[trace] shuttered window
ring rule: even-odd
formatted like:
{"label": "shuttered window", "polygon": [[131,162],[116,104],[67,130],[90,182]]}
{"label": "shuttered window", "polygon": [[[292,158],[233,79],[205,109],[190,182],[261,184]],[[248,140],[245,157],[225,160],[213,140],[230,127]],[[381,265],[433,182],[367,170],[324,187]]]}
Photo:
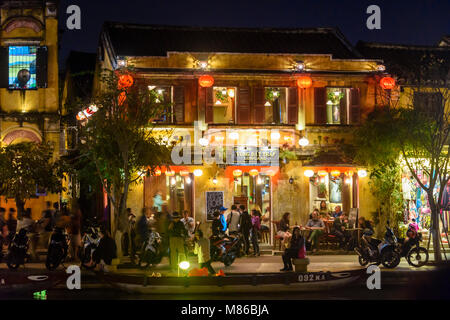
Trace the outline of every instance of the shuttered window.
{"label": "shuttered window", "polygon": [[261,124],[265,122],[265,105],[264,107],[265,99],[265,89],[261,87],[261,88],[258,87],[253,89],[253,115],[254,123],[257,124]]}
{"label": "shuttered window", "polygon": [[40,47],[32,46],[12,46],[8,47],[0,47],[0,87],[3,88],[27,90],[26,89],[46,88],[48,84],[48,49],[44,46]]}
{"label": "shuttered window", "polygon": [[293,87],[288,89],[288,111],[287,109],[288,124],[297,124],[298,122],[298,89],[295,87]]}
{"label": "shuttered window", "polygon": [[173,89],[173,119],[174,123],[184,123],[185,121],[184,114],[185,96],[184,91],[184,87],[182,86],[175,86]]}
{"label": "shuttered window", "polygon": [[349,108],[350,120],[350,124],[359,124],[360,122],[360,89],[358,88],[353,88],[349,90],[350,92],[350,104]]}
{"label": "shuttered window", "polygon": [[238,87],[237,104],[237,120],[238,124],[250,124],[251,122],[250,101],[250,88],[246,87],[240,87],[239,89]]}
{"label": "shuttered window", "polygon": [[321,87],[323,88],[314,88],[314,113],[315,123],[318,124],[326,124],[327,122],[326,106],[327,98],[327,91],[325,87]]}

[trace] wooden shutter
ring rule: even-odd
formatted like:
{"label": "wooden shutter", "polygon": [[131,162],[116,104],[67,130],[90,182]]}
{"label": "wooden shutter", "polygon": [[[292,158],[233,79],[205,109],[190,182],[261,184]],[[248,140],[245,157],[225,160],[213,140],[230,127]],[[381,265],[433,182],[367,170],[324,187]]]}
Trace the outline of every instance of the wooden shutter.
{"label": "wooden shutter", "polygon": [[214,105],[213,92],[213,88],[211,87],[207,88],[205,88],[205,95],[206,93],[205,100],[206,103],[205,108],[205,122],[208,123],[213,123],[214,121],[214,116],[213,118],[214,111],[213,109]]}
{"label": "wooden shutter", "polygon": [[318,124],[326,124],[326,101],[327,103],[326,94],[326,89],[327,88],[324,87],[320,88],[314,88],[314,105],[315,123]]}
{"label": "wooden shutter", "polygon": [[213,121],[213,89],[212,87],[208,88],[199,87],[199,109],[200,115],[203,111],[204,112],[205,118],[205,123],[212,123]]}
{"label": "wooden shutter", "polygon": [[7,47],[0,47],[0,88],[8,88],[9,86],[9,80],[8,78],[9,74],[9,48]]}
{"label": "wooden shutter", "polygon": [[174,123],[183,123],[185,122],[184,115],[184,106],[185,102],[184,91],[184,87],[182,86],[176,86],[174,87],[173,96],[173,117]]}
{"label": "wooden shutter", "polygon": [[291,87],[293,88],[288,88],[288,100],[287,115],[288,119],[287,120],[288,124],[297,124],[298,122],[298,89],[295,87]]}
{"label": "wooden shutter", "polygon": [[261,124],[265,122],[265,108],[264,104],[265,98],[265,89],[263,88],[254,88],[253,91],[254,94],[253,99],[253,105],[254,123]]}
{"label": "wooden shutter", "polygon": [[36,57],[36,77],[37,87],[40,88],[46,88],[47,86],[47,78],[48,68],[47,69],[48,62],[47,64],[48,58],[48,52],[47,47],[38,47]]}
{"label": "wooden shutter", "polygon": [[246,87],[242,87],[244,88],[238,88],[237,103],[237,120],[238,124],[249,124],[251,123],[250,102],[250,88]]}
{"label": "wooden shutter", "polygon": [[350,107],[349,105],[350,111],[349,109],[350,117],[350,124],[359,124],[360,122],[360,89],[358,88],[354,88],[350,89]]}

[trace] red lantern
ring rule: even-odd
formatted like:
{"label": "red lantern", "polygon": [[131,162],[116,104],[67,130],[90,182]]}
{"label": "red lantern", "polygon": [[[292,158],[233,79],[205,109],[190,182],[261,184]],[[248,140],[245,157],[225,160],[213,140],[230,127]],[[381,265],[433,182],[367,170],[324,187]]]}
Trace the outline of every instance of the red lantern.
{"label": "red lantern", "polygon": [[389,89],[393,89],[395,86],[395,79],[394,79],[391,77],[383,77],[380,81],[380,85],[383,89],[387,90]]}
{"label": "red lantern", "polygon": [[211,87],[214,83],[214,78],[212,76],[208,75],[204,75],[200,77],[199,80],[198,80],[201,87]]}
{"label": "red lantern", "polygon": [[297,86],[301,88],[307,88],[311,87],[312,83],[312,81],[311,77],[307,76],[300,76],[297,80]]}
{"label": "red lantern", "polygon": [[125,92],[121,92],[119,95],[118,100],[118,105],[121,106],[122,106],[126,99],[126,94]]}
{"label": "red lantern", "polygon": [[125,89],[132,86],[134,82],[133,76],[125,74],[120,76],[118,82],[118,89]]}

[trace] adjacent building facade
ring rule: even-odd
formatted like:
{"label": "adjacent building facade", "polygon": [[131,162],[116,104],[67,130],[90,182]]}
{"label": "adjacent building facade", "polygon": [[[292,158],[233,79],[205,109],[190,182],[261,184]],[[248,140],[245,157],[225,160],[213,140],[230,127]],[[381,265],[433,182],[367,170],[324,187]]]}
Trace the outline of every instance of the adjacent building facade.
{"label": "adjacent building facade", "polygon": [[[58,75],[58,30],[56,1],[2,1],[0,8],[0,146],[26,141],[39,142],[45,141],[51,142],[56,150],[54,156],[58,157],[64,148],[64,144],[61,140],[59,108]],[[48,194],[44,191],[36,190],[36,198],[27,201],[26,207],[32,207],[33,218],[39,218],[47,200],[58,201],[60,196]],[[6,200],[2,196],[0,203],[2,207],[16,207],[13,199]]]}

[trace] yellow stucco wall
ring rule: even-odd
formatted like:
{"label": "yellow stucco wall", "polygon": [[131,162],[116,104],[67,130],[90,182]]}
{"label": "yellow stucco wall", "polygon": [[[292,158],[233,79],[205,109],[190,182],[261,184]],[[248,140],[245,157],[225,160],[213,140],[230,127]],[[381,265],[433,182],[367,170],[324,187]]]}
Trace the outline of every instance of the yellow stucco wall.
{"label": "yellow stucco wall", "polygon": [[[58,75],[58,23],[56,15],[47,16],[45,1],[40,8],[2,9],[0,14],[2,27],[15,20],[30,19],[43,29],[37,32],[31,28],[25,27],[19,27],[7,32],[3,27],[0,32],[0,45],[4,46],[17,45],[30,45],[47,46],[48,50],[47,72],[47,87],[34,90],[9,90],[4,88],[0,89],[0,107],[4,117],[0,119],[0,146],[4,146],[4,139],[7,134],[19,130],[31,131],[40,140],[44,140],[53,144],[54,148],[54,158],[59,157],[60,133],[58,112],[59,108]],[[35,199],[26,200],[25,208],[31,207],[33,218],[38,219],[45,207],[45,201],[57,202],[60,196],[53,194]],[[21,116],[26,117],[31,113],[48,113],[48,117],[39,116],[40,121],[19,120]],[[15,205],[13,200],[6,201],[2,196],[0,200],[0,205],[8,208]],[[16,143],[29,140],[25,138],[18,138],[11,142]]]}

